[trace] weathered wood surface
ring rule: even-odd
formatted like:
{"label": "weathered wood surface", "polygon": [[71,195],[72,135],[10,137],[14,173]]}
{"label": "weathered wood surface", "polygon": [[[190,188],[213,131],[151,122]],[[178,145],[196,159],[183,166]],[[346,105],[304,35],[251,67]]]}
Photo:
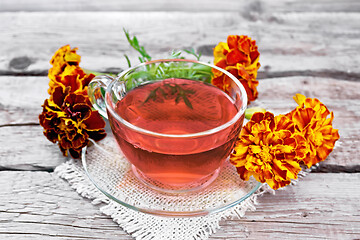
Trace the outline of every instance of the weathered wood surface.
{"label": "weathered wood surface", "polygon": [[49,61],[55,50],[66,44],[79,48],[78,52],[82,57],[81,66],[92,70],[118,72],[127,66],[123,54],[128,54],[136,64],[137,53],[130,49],[122,31],[123,26],[136,36],[154,58],[167,57],[171,50],[193,47],[203,53],[202,61],[212,61],[212,48],[230,34],[246,34],[257,40],[261,56],[259,98],[252,106],[262,106],[277,114],[287,112],[296,106],[291,97],[298,92],[310,97],[316,97],[323,101],[335,115],[334,127],[339,129],[341,137],[335,149],[317,171],[322,173],[312,173],[294,186],[273,195],[268,194],[259,199],[258,211],[247,214],[244,219],[223,221],[220,230],[209,239],[360,239],[359,197],[360,163],[359,155],[360,149],[360,86],[360,2],[355,0],[337,1],[333,0],[297,1],[293,0],[223,1],[185,0],[178,3],[160,0],[117,1],[113,0],[90,1],[1,0],[0,5],[0,185],[0,239],[132,239],[128,235],[87,200],[83,199],[64,181],[51,172],[59,164],[66,160],[55,145],[46,140],[38,123],[38,116],[41,111],[41,105],[47,96],[47,82],[46,73],[50,66]]}
{"label": "weathered wood surface", "polygon": [[220,1],[214,0],[199,0],[195,1],[189,0],[184,0],[177,2],[171,2],[160,0],[154,0],[150,2],[146,0],[128,1],[106,0],[101,1],[91,0],[64,1],[58,0],[19,0],[15,1],[11,0],[1,0],[0,11],[175,11],[198,12],[227,11],[227,12],[250,11],[259,11],[263,12],[268,11],[286,12],[290,11],[303,12],[331,12],[335,11],[340,12],[356,12],[360,10],[360,3],[356,0],[344,0],[340,1],[332,0],[328,1],[316,0],[305,0],[301,1],[291,0],[274,0],[270,1],[262,0],[254,1],[232,0],[224,0]]}
{"label": "weathered wood surface", "polygon": [[63,157],[57,146],[48,141],[42,132],[43,128],[38,125],[25,125],[23,126],[10,126],[0,127],[1,136],[0,137],[0,170],[34,170],[53,171],[56,166],[66,161],[66,157]]}
{"label": "weathered wood surface", "polygon": [[[360,206],[358,202],[360,195],[358,183],[360,179],[360,173],[350,174],[343,173],[333,174],[311,173],[297,185],[289,187],[286,191],[277,191],[275,195],[266,194],[260,198],[257,212],[248,212],[245,218],[222,221],[221,228],[210,239],[301,239],[357,239],[360,235]],[[2,171],[0,175],[0,185],[3,186],[0,195],[0,239],[131,239],[109,218],[101,214],[98,206],[94,206],[71,189],[67,182],[57,177],[54,173],[40,172],[12,172]]]}
{"label": "weathered wood surface", "polygon": [[69,44],[73,47],[79,47],[79,53],[83,56],[81,66],[92,70],[116,72],[127,66],[124,54],[128,54],[134,63],[138,62],[137,55],[129,46],[123,33],[123,26],[137,35],[140,41],[154,58],[161,58],[168,57],[171,50],[193,47],[204,54],[203,61],[212,61],[212,49],[218,42],[225,41],[228,34],[246,34],[257,40],[261,54],[260,61],[262,65],[260,77],[267,77],[295,75],[325,76],[334,78],[356,80],[360,77],[360,56],[356,53],[360,52],[359,31],[360,13],[330,12],[304,12],[278,13],[275,8],[271,11],[263,12],[259,10],[253,17],[248,17],[249,11],[229,14],[228,12],[199,13],[175,12],[55,12],[50,15],[46,12],[5,12],[0,14],[0,29],[2,29],[0,41],[0,74],[25,74],[45,75],[50,65],[49,60],[56,49],[63,45]]}

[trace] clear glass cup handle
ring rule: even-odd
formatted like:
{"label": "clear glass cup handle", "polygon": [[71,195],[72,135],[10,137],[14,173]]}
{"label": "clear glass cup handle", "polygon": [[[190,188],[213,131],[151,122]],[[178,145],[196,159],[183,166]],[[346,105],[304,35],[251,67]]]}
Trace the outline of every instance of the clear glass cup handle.
{"label": "clear glass cup handle", "polygon": [[103,117],[108,118],[106,110],[105,97],[105,92],[110,83],[115,80],[113,77],[105,75],[101,75],[103,76],[96,76],[96,77],[92,79],[88,86],[88,94],[90,101],[95,109],[100,113]]}

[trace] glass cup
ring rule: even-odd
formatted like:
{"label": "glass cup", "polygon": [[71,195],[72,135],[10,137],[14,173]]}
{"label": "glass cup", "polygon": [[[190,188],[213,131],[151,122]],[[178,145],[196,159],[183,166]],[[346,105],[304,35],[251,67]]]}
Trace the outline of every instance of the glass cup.
{"label": "glass cup", "polygon": [[[242,126],[247,105],[247,97],[245,89],[239,81],[227,71],[213,65],[192,60],[178,59],[164,59],[145,62],[122,72],[115,78],[108,76],[97,76],[90,83],[88,87],[88,94],[93,105],[104,117],[108,118],[114,136],[123,154],[132,165],[132,170],[137,178],[151,188],[168,193],[179,193],[193,191],[206,187],[218,176],[221,166],[230,154]],[[227,83],[226,93],[210,84],[213,73],[222,73]]]}

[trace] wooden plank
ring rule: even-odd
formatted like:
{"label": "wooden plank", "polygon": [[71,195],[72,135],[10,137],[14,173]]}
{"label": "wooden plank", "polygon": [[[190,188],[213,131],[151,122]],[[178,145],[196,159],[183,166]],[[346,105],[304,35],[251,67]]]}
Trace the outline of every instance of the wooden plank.
{"label": "wooden plank", "polygon": [[0,76],[0,82],[1,86],[0,93],[0,111],[1,115],[0,120],[0,125],[19,124],[23,125],[26,124],[39,124],[39,115],[42,111],[42,105],[47,98],[49,98],[49,94],[47,93],[49,80],[47,77],[18,77]]}
{"label": "wooden plank", "polygon": [[42,126],[26,125],[24,126],[8,126],[0,128],[1,135],[0,140],[0,170],[8,169],[25,170],[29,170],[33,171],[36,170],[51,171],[58,165],[67,160],[62,154],[57,145],[54,144],[47,140],[43,134],[43,130]]}
{"label": "wooden plank", "polygon": [[244,10],[261,11],[309,11],[323,12],[326,11],[352,12],[360,9],[360,5],[358,1],[354,0],[334,1],[316,1],[312,0],[300,1],[288,0],[284,1],[274,0],[269,2],[263,0],[250,3],[246,1],[226,0],[221,1],[209,0],[200,0],[196,1],[186,0],[174,3],[162,0],[154,0],[150,2],[145,0],[127,1],[123,1],[107,0],[99,2],[94,0],[87,0],[66,1],[54,0],[50,1],[42,0],[2,0],[1,11],[88,11],[188,11],[192,12],[215,11],[224,11],[235,12]]}
{"label": "wooden plank", "polygon": [[67,182],[57,177],[54,173],[38,172],[18,172],[14,171],[10,172],[2,171],[0,174],[0,184],[2,188],[0,195],[0,238],[3,239],[106,239],[132,239],[106,216],[99,211],[99,206],[92,205],[89,200],[84,199],[71,189]]}
{"label": "wooden plank", "polygon": [[124,54],[128,54],[133,63],[137,63],[137,53],[131,50],[122,31],[123,27],[137,35],[140,41],[154,58],[166,58],[173,49],[182,49],[193,47],[204,53],[203,61],[213,61],[212,54],[212,49],[218,42],[225,41],[229,34],[246,34],[257,40],[261,56],[260,61],[262,65],[260,71],[268,76],[279,76],[283,73],[290,75],[303,75],[307,74],[331,76],[343,76],[353,80],[359,79],[360,71],[360,56],[353,53],[360,50],[359,42],[360,32],[357,27],[360,20],[360,13],[354,13],[328,12],[278,13],[273,10],[264,12],[260,11],[249,16],[252,11],[246,11],[235,14],[224,12],[203,13],[169,12],[19,12],[1,12],[0,17],[0,28],[4,30],[0,34],[0,74],[41,74],[45,75],[50,66],[48,62],[55,51],[61,46],[69,44],[73,47],[79,47],[79,52],[82,57],[81,66],[92,70],[117,72],[127,66]]}
{"label": "wooden plank", "polygon": [[[48,141],[42,134],[42,127],[37,125],[42,103],[48,96],[47,91],[48,81],[46,77],[0,77],[1,88],[0,93],[0,168],[28,170],[51,170],[64,160],[57,146]],[[258,88],[259,98],[250,106],[259,106],[278,114],[284,114],[296,107],[296,103],[292,100],[292,96],[299,92],[309,97],[318,97],[335,114],[334,127],[338,129],[341,137],[336,148],[330,155],[327,161],[323,162],[319,171],[334,172],[334,171],[359,172],[360,167],[358,154],[359,150],[360,120],[360,95],[358,91],[360,82],[341,81],[325,78],[298,77],[261,80]]]}
{"label": "wooden plank", "polygon": [[[246,215],[244,220],[227,221],[221,226],[225,226],[213,237],[219,236],[220,239],[310,239],[357,239],[360,235],[360,206],[355,199],[359,199],[359,187],[355,182],[360,180],[360,174],[321,174],[311,173],[303,179],[302,178],[296,186],[289,187],[285,190],[276,191],[275,197],[271,194],[261,197],[256,211]],[[246,222],[244,228],[238,226]]]}
{"label": "wooden plank", "polygon": [[[219,230],[209,238],[221,240],[228,239],[302,239],[356,239],[360,234],[360,210],[358,202],[360,195],[358,184],[360,178],[360,174],[330,174],[312,173],[297,184],[284,191],[280,190],[274,195],[266,194],[259,199],[259,204],[255,212],[248,212],[244,218],[223,221]],[[4,172],[0,173],[0,185],[4,186],[0,194],[0,239],[115,239],[132,239],[109,218],[105,216],[98,210],[98,206],[94,206],[87,200],[81,197],[64,181],[60,179],[52,173],[40,172]]]}

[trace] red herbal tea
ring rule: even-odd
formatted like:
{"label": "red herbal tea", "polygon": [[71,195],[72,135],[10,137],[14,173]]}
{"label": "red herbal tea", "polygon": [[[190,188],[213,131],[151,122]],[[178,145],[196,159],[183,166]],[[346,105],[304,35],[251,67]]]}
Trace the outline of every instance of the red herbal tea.
{"label": "red herbal tea", "polygon": [[[152,185],[161,188],[178,190],[194,188],[216,177],[219,169],[223,162],[229,155],[243,122],[243,116],[230,126],[219,131],[211,131],[231,120],[237,114],[238,109],[231,98],[221,90],[212,85],[200,81],[172,78],[159,81],[151,82],[140,86],[128,92],[121,100],[116,103],[115,111],[122,118],[136,127],[150,131],[157,134],[148,134],[126,126],[114,118],[112,114],[108,114],[112,129],[119,145],[126,158],[135,166],[135,174],[140,175],[140,179],[144,179]],[[189,135],[206,131],[210,131],[206,134],[194,136]]]}

